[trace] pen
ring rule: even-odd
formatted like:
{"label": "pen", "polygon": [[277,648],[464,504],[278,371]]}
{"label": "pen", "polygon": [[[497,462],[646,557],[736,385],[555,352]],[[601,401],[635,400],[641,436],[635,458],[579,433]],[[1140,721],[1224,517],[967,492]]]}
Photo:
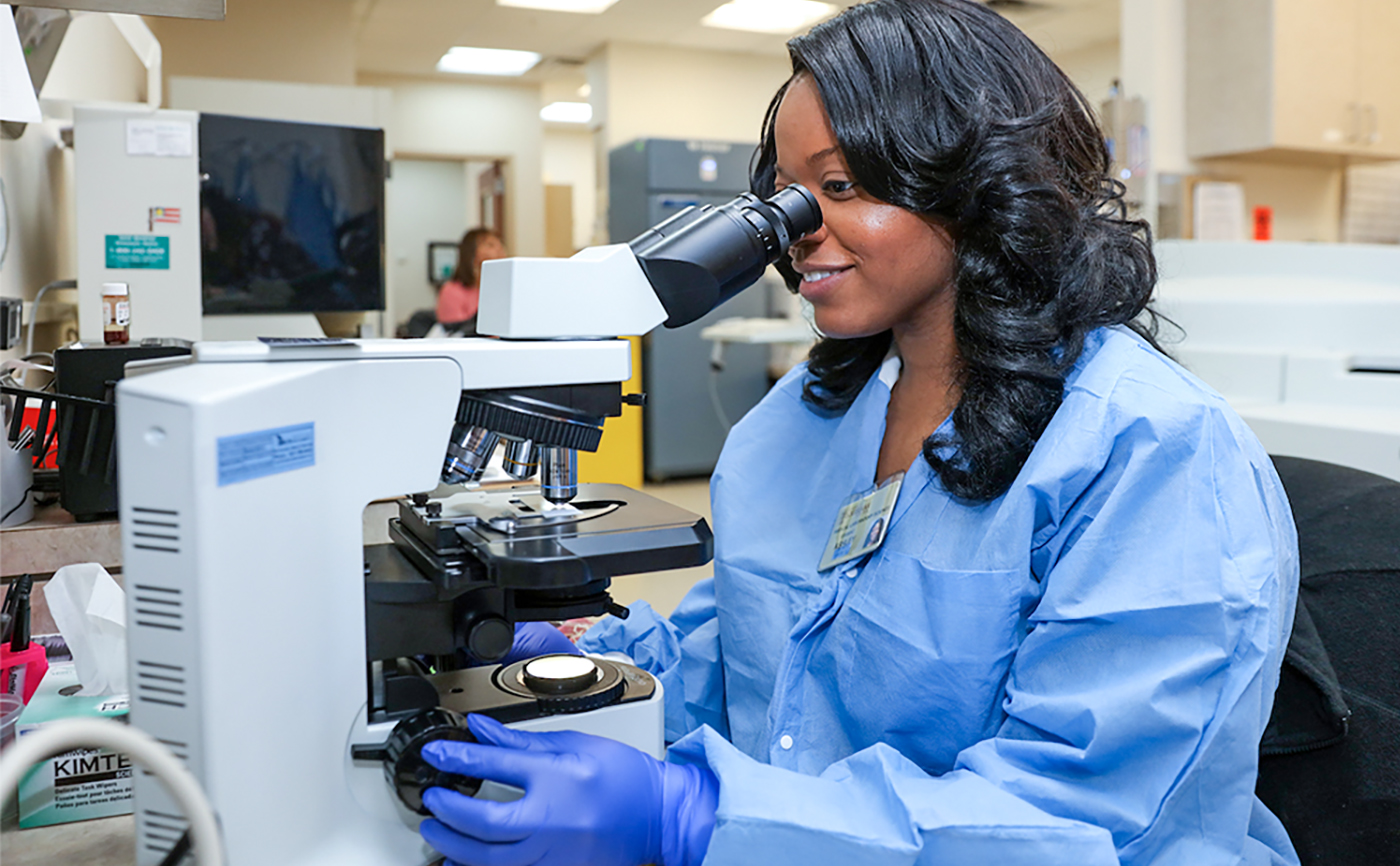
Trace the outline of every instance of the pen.
{"label": "pen", "polygon": [[9,593],[16,598],[11,610],[10,643],[9,649],[12,653],[27,650],[30,642],[30,596],[32,588],[32,575],[26,574],[18,578]]}
{"label": "pen", "polygon": [[11,638],[14,621],[15,609],[20,583],[26,581],[32,581],[31,575],[26,574],[17,579],[8,592],[0,609],[0,643],[8,642]]}

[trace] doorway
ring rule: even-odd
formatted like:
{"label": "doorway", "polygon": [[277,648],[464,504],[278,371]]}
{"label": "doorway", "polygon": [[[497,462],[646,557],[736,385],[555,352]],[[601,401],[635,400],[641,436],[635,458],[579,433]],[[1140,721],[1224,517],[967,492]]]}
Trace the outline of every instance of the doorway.
{"label": "doorway", "polygon": [[387,196],[386,234],[389,280],[388,314],[391,334],[417,311],[435,308],[437,287],[443,275],[430,273],[429,244],[456,244],[467,230],[484,224],[491,228],[504,223],[506,186],[504,160],[485,160],[396,157]]}

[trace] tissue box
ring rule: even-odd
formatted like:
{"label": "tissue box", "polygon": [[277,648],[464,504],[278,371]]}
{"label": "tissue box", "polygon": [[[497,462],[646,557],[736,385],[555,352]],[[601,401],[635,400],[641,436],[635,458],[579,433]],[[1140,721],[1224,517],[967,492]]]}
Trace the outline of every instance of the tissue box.
{"label": "tissue box", "polygon": [[[133,812],[132,797],[132,765],[126,755],[103,750],[79,749],[39,763],[22,780],[19,787],[19,827],[29,828],[129,813]],[[128,709],[128,695],[78,696],[79,682],[74,664],[53,664],[18,720],[16,731],[21,738],[56,720],[77,717],[107,717],[125,722]]]}

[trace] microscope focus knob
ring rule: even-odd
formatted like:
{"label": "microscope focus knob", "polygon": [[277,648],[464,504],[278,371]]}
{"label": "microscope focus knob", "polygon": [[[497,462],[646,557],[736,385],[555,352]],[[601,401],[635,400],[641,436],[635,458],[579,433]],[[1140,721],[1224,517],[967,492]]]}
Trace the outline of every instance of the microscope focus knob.
{"label": "microscope focus knob", "polygon": [[382,757],[386,779],[404,805],[414,812],[425,815],[431,814],[422,801],[422,793],[429,787],[443,787],[470,796],[474,796],[481,786],[481,779],[442,772],[426,762],[421,755],[421,747],[439,738],[473,743],[477,740],[467,727],[463,716],[450,710],[435,708],[421,711],[399,722],[382,748],[374,757]]}

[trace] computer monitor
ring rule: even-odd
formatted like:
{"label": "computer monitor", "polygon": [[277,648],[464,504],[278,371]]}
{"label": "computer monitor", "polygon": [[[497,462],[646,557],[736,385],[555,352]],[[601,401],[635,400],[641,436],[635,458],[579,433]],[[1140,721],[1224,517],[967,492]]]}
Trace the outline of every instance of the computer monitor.
{"label": "computer monitor", "polygon": [[203,314],[210,315],[382,310],[385,302],[384,251],[385,167],[383,130],[257,119],[201,113],[199,127],[201,260]]}

